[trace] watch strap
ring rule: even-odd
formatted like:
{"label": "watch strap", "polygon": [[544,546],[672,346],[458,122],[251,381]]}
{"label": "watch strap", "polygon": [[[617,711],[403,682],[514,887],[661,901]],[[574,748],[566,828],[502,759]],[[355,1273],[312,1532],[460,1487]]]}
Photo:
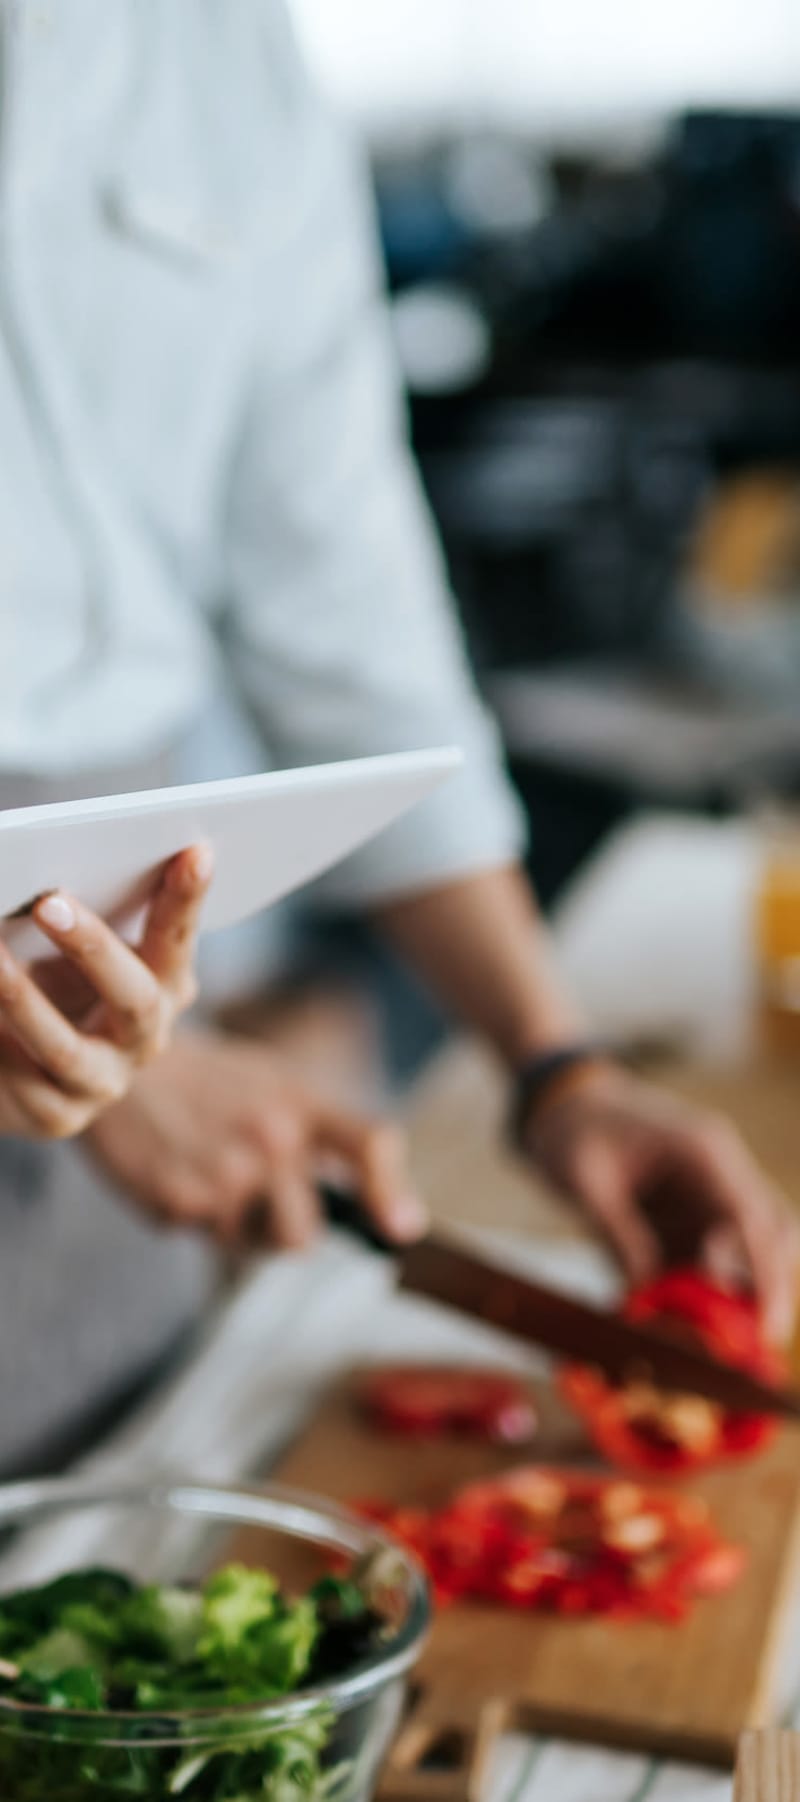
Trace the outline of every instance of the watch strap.
{"label": "watch strap", "polygon": [[510,1136],[514,1142],[519,1143],[525,1126],[540,1100],[565,1076],[584,1065],[613,1060],[615,1055],[610,1045],[598,1040],[582,1040],[551,1047],[530,1057],[517,1069],[509,1120]]}

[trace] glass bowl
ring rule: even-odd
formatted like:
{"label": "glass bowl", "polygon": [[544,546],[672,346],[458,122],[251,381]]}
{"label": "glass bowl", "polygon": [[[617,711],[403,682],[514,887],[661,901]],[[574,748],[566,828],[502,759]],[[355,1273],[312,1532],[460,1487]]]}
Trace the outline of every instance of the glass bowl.
{"label": "glass bowl", "polygon": [[4,1802],[132,1802],[165,1802],[178,1795],[193,1802],[367,1802],[402,1710],[406,1677],[421,1648],[430,1617],[425,1579],[411,1558],[372,1527],[323,1499],[275,1486],[260,1490],[211,1486],[192,1480],[163,1480],[143,1485],[97,1480],[30,1482],[0,1487],[0,1593],[48,1581],[68,1570],[99,1564],[122,1570],[141,1583],[198,1583],[214,1566],[231,1558],[273,1570],[290,1589],[306,1587],[334,1562],[341,1569],[383,1547],[388,1557],[376,1562],[376,1604],[387,1621],[386,1633],[367,1658],[332,1681],[260,1705],[156,1714],[61,1711],[0,1698],[0,1796]]}

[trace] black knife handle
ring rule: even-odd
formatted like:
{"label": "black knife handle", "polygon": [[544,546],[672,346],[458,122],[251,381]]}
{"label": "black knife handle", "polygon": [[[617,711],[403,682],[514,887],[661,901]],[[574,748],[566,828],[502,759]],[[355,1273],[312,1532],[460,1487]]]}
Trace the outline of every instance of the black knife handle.
{"label": "black knife handle", "polygon": [[324,1182],[318,1186],[319,1199],[326,1219],[329,1224],[347,1232],[371,1249],[384,1254],[396,1253],[397,1248],[371,1220],[358,1198],[348,1191]]}

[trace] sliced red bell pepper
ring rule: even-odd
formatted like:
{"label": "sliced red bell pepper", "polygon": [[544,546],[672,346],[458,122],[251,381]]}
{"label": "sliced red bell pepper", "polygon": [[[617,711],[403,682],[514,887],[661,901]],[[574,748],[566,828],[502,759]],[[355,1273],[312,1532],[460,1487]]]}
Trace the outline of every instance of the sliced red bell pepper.
{"label": "sliced red bell pepper", "polygon": [[625,1480],[590,1477],[546,1467],[529,1467],[464,1488],[440,1509],[422,1510],[372,1503],[361,1509],[407,1544],[427,1567],[439,1603],[465,1599],[507,1607],[551,1613],[674,1620],[682,1618],[696,1595],[717,1593],[735,1581],[743,1566],[743,1553],[720,1539],[705,1504],[692,1497],[648,1491]]}
{"label": "sliced red bell pepper", "polygon": [[471,1435],[502,1443],[521,1444],[530,1441],[536,1434],[537,1415],[530,1389],[522,1380],[502,1372],[408,1364],[377,1369],[363,1380],[360,1398],[372,1421],[382,1429],[415,1437],[431,1437],[452,1434]]}
{"label": "sliced red bell pepper", "polygon": [[[634,1381],[622,1387],[611,1384],[600,1371],[580,1366],[566,1366],[560,1377],[561,1392],[587,1428],[592,1441],[610,1462],[624,1469],[674,1474],[762,1450],[774,1433],[774,1422],[766,1417],[728,1413],[700,1396],[666,1395],[648,1383]],[[754,1301],[744,1295],[723,1288],[696,1270],[674,1270],[628,1295],[621,1312],[632,1321],[651,1321],[706,1345],[719,1359],[776,1382],[785,1373],[782,1359],[765,1341]]]}

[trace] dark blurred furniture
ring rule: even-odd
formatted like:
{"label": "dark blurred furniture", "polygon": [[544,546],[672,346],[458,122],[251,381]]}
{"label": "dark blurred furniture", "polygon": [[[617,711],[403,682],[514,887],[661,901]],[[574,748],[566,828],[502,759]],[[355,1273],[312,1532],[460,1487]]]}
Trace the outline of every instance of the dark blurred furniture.
{"label": "dark blurred furniture", "polygon": [[[510,754],[532,814],[544,893],[554,896],[576,862],[633,801],[675,799],[700,807],[726,807],[756,781],[795,788],[800,761],[786,694],[727,692],[699,665],[680,618],[680,587],[689,539],[708,493],[730,472],[760,465],[800,468],[800,116],[703,112],[676,122],[658,154],[639,167],[613,171],[603,159],[551,154],[532,144],[529,157],[547,165],[552,204],[526,231],[471,229],[449,191],[447,146],[418,169],[417,205],[426,231],[414,237],[413,170],[380,185],[390,268],[396,291],[430,277],[455,283],[479,305],[491,328],[494,354],[486,377],[465,392],[410,395],[412,432],[421,470],[444,540],[477,669],[500,708]],[[645,732],[639,754],[629,716],[654,706],[664,743],[666,689],[680,743],[681,778],[668,779]],[[606,732],[587,753],[586,719],[614,695],[628,764]],[[579,666],[572,710],[562,703]]]}

